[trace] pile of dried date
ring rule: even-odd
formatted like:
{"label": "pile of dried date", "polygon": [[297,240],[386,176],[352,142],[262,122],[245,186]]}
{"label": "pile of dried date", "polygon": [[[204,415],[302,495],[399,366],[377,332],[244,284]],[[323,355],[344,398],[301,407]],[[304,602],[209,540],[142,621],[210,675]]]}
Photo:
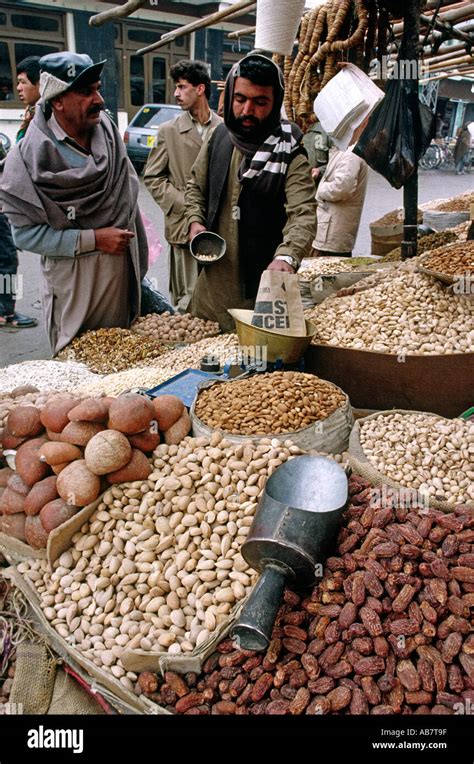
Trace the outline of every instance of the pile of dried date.
{"label": "pile of dried date", "polygon": [[472,615],[474,604],[474,510],[459,505],[449,514],[434,510],[383,507],[384,502],[364,480],[353,476],[350,481],[350,501],[338,540],[337,556],[328,558],[321,583],[306,598],[286,589],[266,654],[238,650],[230,639],[223,640],[204,664],[202,675],[166,672],[163,678],[145,671],[139,677],[136,689],[173,713],[196,714],[403,714],[445,714],[468,713],[474,702],[474,639]]}

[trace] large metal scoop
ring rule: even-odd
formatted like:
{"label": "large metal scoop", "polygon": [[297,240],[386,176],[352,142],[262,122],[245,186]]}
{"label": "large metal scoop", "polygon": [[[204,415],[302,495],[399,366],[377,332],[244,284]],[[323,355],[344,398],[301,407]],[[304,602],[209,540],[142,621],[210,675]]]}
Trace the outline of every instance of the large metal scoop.
{"label": "large metal scoop", "polygon": [[348,499],[348,481],[344,470],[335,462],[327,458],[307,455],[295,458],[278,468],[267,483],[247,539],[242,548],[241,553],[250,566],[262,573],[232,632],[242,648],[260,651],[266,649],[286,583],[302,588],[314,584],[317,577],[322,575],[322,568],[339,529],[340,519]]}

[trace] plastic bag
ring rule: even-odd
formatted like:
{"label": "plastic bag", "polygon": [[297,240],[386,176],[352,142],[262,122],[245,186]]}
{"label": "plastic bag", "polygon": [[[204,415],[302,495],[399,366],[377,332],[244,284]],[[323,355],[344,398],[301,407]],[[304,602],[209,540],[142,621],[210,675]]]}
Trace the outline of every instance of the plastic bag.
{"label": "plastic bag", "polygon": [[176,313],[174,309],[163,296],[162,294],[155,289],[153,283],[146,277],[142,280],[141,287],[141,316],[142,316],[152,313],[160,314],[168,310],[172,314]]}
{"label": "plastic bag", "polygon": [[398,189],[403,186],[416,169],[417,163],[427,148],[435,134],[435,117],[427,107],[420,103],[417,92],[413,90],[410,82],[402,79],[391,79],[388,83],[385,98],[372,115],[366,128],[354,149],[354,153],[364,159],[370,167],[387,179],[392,186]]}
{"label": "plastic bag", "polygon": [[162,246],[159,240],[159,234],[152,222],[142,213],[142,218],[145,229],[148,246],[148,261],[150,265],[155,263],[162,251]]}

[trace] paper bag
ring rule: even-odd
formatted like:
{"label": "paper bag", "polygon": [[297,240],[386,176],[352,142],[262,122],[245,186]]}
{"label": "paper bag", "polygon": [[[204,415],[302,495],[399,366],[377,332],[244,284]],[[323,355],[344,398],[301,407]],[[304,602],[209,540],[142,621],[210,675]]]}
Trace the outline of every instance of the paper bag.
{"label": "paper bag", "polygon": [[291,336],[306,336],[306,327],[299,285],[298,275],[279,271],[266,270],[262,273],[251,325],[264,329]]}

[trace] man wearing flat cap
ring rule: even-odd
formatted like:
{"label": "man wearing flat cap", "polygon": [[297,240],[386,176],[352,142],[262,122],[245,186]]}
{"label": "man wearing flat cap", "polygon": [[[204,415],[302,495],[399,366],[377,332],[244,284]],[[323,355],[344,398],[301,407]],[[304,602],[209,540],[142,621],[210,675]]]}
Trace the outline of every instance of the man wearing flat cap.
{"label": "man wearing flat cap", "polygon": [[116,127],[103,111],[104,101],[100,93],[100,76],[105,60],[95,64],[88,55],[63,52],[44,56],[40,61],[40,105],[25,137],[9,154],[4,165],[1,194],[2,208],[10,220],[16,247],[41,254],[42,298],[46,326],[54,355],[70,342],[80,331],[103,327],[128,327],[140,313],[140,285],[147,268],[148,252],[145,233],[138,207],[139,181],[127,157],[123,142]]}

